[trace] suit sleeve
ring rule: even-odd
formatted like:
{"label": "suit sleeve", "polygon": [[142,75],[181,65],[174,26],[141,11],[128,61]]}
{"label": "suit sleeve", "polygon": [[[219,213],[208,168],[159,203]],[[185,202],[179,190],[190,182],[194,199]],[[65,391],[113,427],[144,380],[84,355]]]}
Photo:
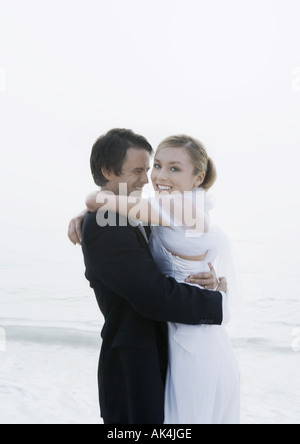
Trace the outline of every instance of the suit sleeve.
{"label": "suit sleeve", "polygon": [[95,280],[100,281],[113,292],[125,300],[143,317],[158,321],[179,323],[191,325],[210,324],[221,325],[223,320],[222,305],[222,293],[205,290],[193,286],[177,283],[174,279],[165,277],[158,269],[154,261],[140,245],[134,231],[129,227],[98,227],[94,215],[87,215],[83,229],[83,250],[87,267]]}

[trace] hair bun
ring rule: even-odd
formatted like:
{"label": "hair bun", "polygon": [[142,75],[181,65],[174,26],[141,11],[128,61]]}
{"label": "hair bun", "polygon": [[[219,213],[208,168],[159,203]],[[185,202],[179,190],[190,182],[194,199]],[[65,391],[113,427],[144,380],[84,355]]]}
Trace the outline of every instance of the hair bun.
{"label": "hair bun", "polygon": [[217,178],[217,171],[215,165],[213,161],[210,157],[208,157],[207,168],[205,179],[201,186],[201,187],[207,191],[213,186]]}

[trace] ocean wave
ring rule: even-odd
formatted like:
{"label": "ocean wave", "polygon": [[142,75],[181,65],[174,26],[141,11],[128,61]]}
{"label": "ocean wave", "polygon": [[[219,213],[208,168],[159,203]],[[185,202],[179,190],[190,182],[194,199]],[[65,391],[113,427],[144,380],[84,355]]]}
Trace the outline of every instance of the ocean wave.
{"label": "ocean wave", "polygon": [[[91,328],[83,324],[75,326],[50,326],[8,325],[2,326],[6,336],[7,348],[9,342],[30,343],[48,345],[54,345],[63,347],[80,348],[87,348],[100,349],[102,341],[100,334],[101,328]],[[231,339],[234,349],[242,351],[243,350],[253,353],[263,353],[267,354],[274,353],[284,354],[293,352],[291,344],[284,341],[278,341],[260,337],[236,337]]]}
{"label": "ocean wave", "polygon": [[236,338],[232,339],[233,347],[236,349],[244,349],[251,353],[277,354],[289,354],[293,353],[291,342],[283,341],[278,341],[260,337],[252,337],[248,338]]}
{"label": "ocean wave", "polygon": [[15,325],[1,325],[2,328],[5,332],[7,347],[9,347],[9,342],[31,343],[35,343],[47,345],[56,345],[77,348],[99,348],[101,344],[100,330],[85,329],[81,326],[78,327],[57,326],[37,326]]}

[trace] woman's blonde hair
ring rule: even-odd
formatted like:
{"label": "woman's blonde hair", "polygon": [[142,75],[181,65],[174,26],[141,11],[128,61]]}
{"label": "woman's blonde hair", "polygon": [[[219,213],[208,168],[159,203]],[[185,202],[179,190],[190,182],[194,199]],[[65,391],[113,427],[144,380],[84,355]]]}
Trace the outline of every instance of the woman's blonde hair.
{"label": "woman's blonde hair", "polygon": [[214,163],[207,153],[205,146],[198,140],[189,136],[185,135],[178,135],[169,137],[163,140],[159,145],[156,152],[158,153],[161,149],[166,148],[185,148],[189,154],[192,161],[195,167],[194,172],[195,176],[204,171],[206,175],[204,181],[201,186],[201,187],[207,191],[212,187],[215,182],[217,178],[217,171]]}

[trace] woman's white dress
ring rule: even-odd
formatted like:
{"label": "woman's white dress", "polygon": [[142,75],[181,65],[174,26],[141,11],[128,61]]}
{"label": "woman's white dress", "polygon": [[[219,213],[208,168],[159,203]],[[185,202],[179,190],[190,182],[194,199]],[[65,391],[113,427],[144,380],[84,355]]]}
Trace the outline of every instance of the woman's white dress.
{"label": "woman's white dress", "polygon": [[[240,424],[240,382],[238,366],[230,340],[223,325],[219,326],[204,325],[192,326],[169,323],[169,365],[167,378],[165,404],[165,424]],[[152,233],[149,244],[154,258],[160,270],[166,275],[174,278],[179,282],[183,283],[190,274],[209,271],[208,263],[214,263],[220,252],[220,247],[223,243],[218,232],[214,232],[210,229],[205,233],[194,232],[185,226],[178,226],[174,223],[171,227],[156,226],[152,228]],[[206,258],[203,262],[183,260],[178,256],[198,256],[203,255],[207,252]],[[223,301],[223,306],[225,321],[228,321],[228,312],[227,301]],[[211,208],[205,192],[205,213]],[[157,199],[150,199],[151,205],[157,209]],[[196,191],[189,195],[194,200]],[[160,206],[160,215],[165,211]]]}

